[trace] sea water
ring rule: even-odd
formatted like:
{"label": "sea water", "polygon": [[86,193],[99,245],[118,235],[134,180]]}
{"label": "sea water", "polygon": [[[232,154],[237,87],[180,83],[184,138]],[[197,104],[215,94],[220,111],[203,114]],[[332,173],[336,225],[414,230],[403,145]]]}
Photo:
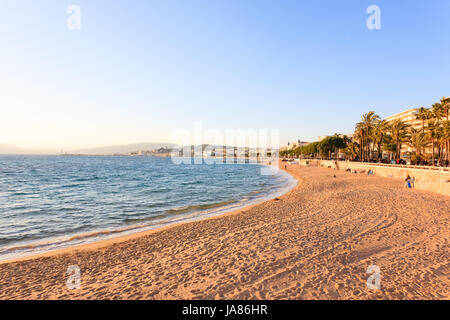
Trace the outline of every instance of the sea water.
{"label": "sea water", "polygon": [[291,176],[279,170],[270,175],[261,175],[261,164],[174,164],[170,158],[105,156],[0,156],[0,260],[20,257],[164,226],[179,222],[196,220],[226,212],[281,195],[297,184]]}

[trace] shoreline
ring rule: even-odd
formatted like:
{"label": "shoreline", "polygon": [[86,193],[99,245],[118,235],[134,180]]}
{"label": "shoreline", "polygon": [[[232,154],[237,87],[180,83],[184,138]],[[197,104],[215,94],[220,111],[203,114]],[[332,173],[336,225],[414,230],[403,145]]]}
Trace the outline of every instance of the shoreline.
{"label": "shoreline", "polygon": [[[45,257],[50,257],[58,255],[67,254],[73,252],[94,250],[106,247],[112,245],[142,237],[170,229],[181,225],[198,222],[211,219],[215,219],[248,211],[249,210],[264,203],[272,201],[277,198],[283,198],[300,186],[301,182],[300,178],[294,174],[287,172],[282,166],[281,160],[278,170],[282,171],[296,180],[296,184],[281,195],[277,196],[268,195],[259,199],[255,199],[256,203],[251,203],[242,207],[210,216],[200,216],[191,220],[182,221],[173,223],[168,222],[168,225],[157,226],[151,229],[133,232],[124,235],[112,236],[111,238],[95,240],[91,242],[80,244],[70,245],[66,247],[50,250],[43,252],[33,253],[20,257],[2,260],[0,260],[0,265],[37,259]],[[289,184],[282,189],[283,190],[289,188]],[[94,230],[93,234],[101,233],[102,231],[95,232]],[[142,229],[147,227],[145,227],[135,229]],[[81,235],[76,235],[75,238]],[[222,209],[226,208],[218,208]]]}
{"label": "shoreline", "polygon": [[[363,300],[446,299],[450,297],[448,272],[450,265],[448,250],[450,217],[447,209],[450,205],[449,197],[418,189],[405,189],[402,181],[375,176],[359,175],[325,168],[288,165],[287,172],[300,181],[291,191],[276,199],[219,216],[173,226],[80,247],[0,265],[0,299],[106,300],[248,300],[297,300],[348,299]],[[381,288],[375,291],[367,286],[368,270],[372,265],[380,268]],[[80,269],[81,285],[76,291],[67,286],[70,265]]]}

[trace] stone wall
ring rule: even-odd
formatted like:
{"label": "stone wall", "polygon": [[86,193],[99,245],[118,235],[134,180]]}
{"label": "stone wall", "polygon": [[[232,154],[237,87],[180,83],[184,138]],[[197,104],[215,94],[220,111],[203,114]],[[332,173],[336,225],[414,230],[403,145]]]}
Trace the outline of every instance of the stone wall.
{"label": "stone wall", "polygon": [[299,160],[300,165],[318,166],[336,168],[339,170],[347,170],[347,169],[367,172],[372,169],[374,175],[401,180],[404,180],[408,175],[414,179],[414,187],[417,189],[432,191],[445,195],[450,196],[450,168],[442,168],[426,169],[422,167],[412,166],[377,164],[361,163],[355,162],[320,160]]}

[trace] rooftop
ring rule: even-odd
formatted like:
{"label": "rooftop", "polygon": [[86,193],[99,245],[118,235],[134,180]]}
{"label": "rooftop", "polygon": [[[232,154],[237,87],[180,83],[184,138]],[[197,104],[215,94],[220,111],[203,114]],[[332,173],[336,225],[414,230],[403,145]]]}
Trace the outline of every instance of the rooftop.
{"label": "rooftop", "polygon": [[386,117],[385,120],[387,120],[410,114],[414,114],[417,113],[419,108],[413,108],[402,112]]}

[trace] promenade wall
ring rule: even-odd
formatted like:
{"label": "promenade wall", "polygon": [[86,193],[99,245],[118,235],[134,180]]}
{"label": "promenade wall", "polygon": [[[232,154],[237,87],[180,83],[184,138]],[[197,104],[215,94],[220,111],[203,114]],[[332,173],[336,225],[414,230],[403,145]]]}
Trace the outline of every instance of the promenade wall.
{"label": "promenade wall", "polygon": [[319,160],[299,160],[299,164],[305,166],[315,166],[328,167],[339,170],[345,170],[349,169],[357,172],[365,171],[365,175],[370,169],[375,175],[395,179],[404,180],[408,175],[414,179],[414,188],[422,190],[426,190],[450,196],[450,168],[428,167],[401,165],[377,164],[354,162],[341,161]]}

